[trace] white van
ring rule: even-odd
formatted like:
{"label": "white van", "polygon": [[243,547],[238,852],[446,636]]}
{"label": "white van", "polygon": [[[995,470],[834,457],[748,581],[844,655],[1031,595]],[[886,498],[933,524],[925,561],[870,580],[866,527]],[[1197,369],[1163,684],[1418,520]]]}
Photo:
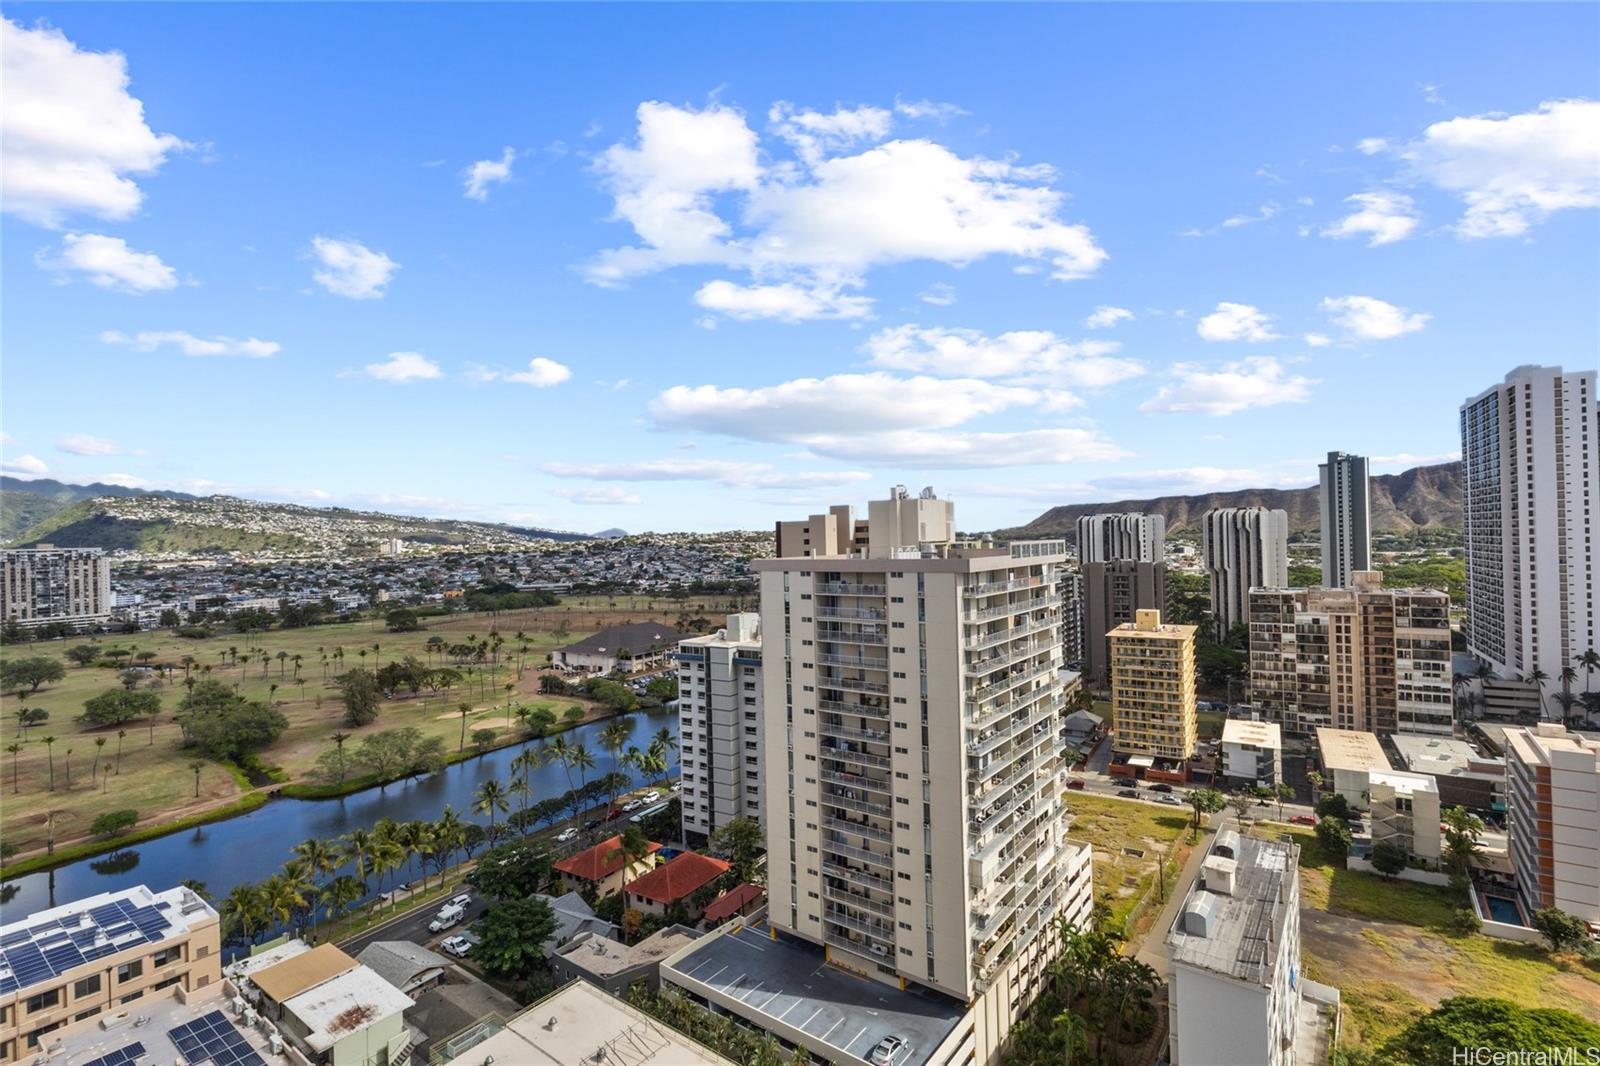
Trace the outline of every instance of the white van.
{"label": "white van", "polygon": [[431,932],[440,932],[457,924],[462,920],[465,914],[465,907],[455,903],[450,903],[441,909],[429,926]]}

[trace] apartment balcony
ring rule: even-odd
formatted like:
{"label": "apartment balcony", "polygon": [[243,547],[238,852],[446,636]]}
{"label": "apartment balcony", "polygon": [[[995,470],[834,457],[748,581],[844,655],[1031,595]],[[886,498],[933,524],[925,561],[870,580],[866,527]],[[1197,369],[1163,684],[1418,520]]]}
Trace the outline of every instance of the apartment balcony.
{"label": "apartment balcony", "polygon": [[1059,671],[1053,661],[1046,663],[1011,674],[967,692],[965,698],[969,704],[977,704],[1001,694],[1026,682],[1051,675]]}
{"label": "apartment balcony", "polygon": [[1008,616],[1028,613],[1033,611],[1061,606],[1061,596],[1052,594],[1039,597],[1033,597],[1025,601],[1009,602],[961,614],[961,621],[971,624]]}
{"label": "apartment balcony", "polygon": [[892,787],[889,781],[852,773],[843,773],[824,769],[819,771],[819,776],[822,781],[852,789],[865,789],[892,796]]}
{"label": "apartment balcony", "polygon": [[819,674],[817,681],[818,687],[873,694],[888,694],[889,684],[870,681],[863,678],[847,678],[832,674]]}
{"label": "apartment balcony", "polygon": [[867,622],[880,622],[888,620],[886,609],[866,608],[852,608],[832,606],[817,606],[813,613],[813,617],[840,620],[852,623]]}
{"label": "apartment balcony", "polygon": [[985,596],[1034,588],[1049,587],[1042,578],[1026,578],[977,584],[965,587],[963,591],[970,596]]}
{"label": "apartment balcony", "polygon": [[1024,645],[1009,647],[999,653],[968,663],[965,671],[968,678],[973,679],[987,675],[995,670],[1028,657],[1047,652],[1056,646],[1051,640],[1034,640]]}
{"label": "apartment balcony", "polygon": [[850,858],[882,868],[892,873],[894,868],[892,856],[852,845],[840,840],[824,837],[820,845],[825,852]]}
{"label": "apartment balcony", "polygon": [[857,728],[830,722],[825,719],[818,724],[818,730],[823,736],[888,744],[890,739],[889,731]]}
{"label": "apartment balcony", "polygon": [[875,900],[842,884],[824,881],[822,888],[823,901],[842,905],[851,909],[882,916],[891,919],[895,918],[895,909],[893,904]]}
{"label": "apartment balcony", "polygon": [[882,939],[893,941],[894,927],[887,923],[866,921],[849,915],[841,910],[829,906],[824,908],[824,919],[831,923]]}
{"label": "apartment balcony", "polygon": [[819,800],[822,804],[860,813],[875,815],[884,818],[890,818],[892,811],[891,806],[887,804],[874,803],[869,800],[824,789],[820,794]]}
{"label": "apartment balcony", "polygon": [[869,872],[823,858],[820,864],[821,869],[829,875],[857,884],[889,894],[893,894],[894,888],[892,879],[881,877]]}
{"label": "apartment balcony", "polygon": [[894,958],[894,949],[892,941],[886,944],[881,944],[874,940],[870,941],[866,939],[856,940],[824,930],[823,938],[826,943],[852,952],[860,956],[877,958],[890,963]]}
{"label": "apartment balcony", "polygon": [[862,625],[854,629],[819,626],[817,630],[817,640],[828,642],[861,645],[888,646],[888,634],[886,630],[872,628]]}
{"label": "apartment balcony", "polygon": [[818,699],[817,704],[819,710],[840,714],[861,716],[878,719],[888,719],[890,715],[888,706],[879,706],[862,703],[857,703],[826,699]]}
{"label": "apartment balcony", "polygon": [[816,656],[817,663],[855,668],[866,670],[887,671],[889,665],[887,657],[879,658],[831,653],[821,653]]}
{"label": "apartment balcony", "polygon": [[858,835],[882,843],[892,844],[894,837],[891,831],[877,827],[867,822],[861,822],[824,815],[821,819],[822,826],[837,833]]}
{"label": "apartment balcony", "polygon": [[1059,626],[1060,618],[1052,613],[1048,618],[1027,621],[1022,624],[1006,628],[996,633],[981,635],[963,641],[962,649],[970,651],[983,650],[1013,640]]}
{"label": "apartment balcony", "polygon": [[[974,805],[985,803],[994,790],[1023,775],[1041,759],[1040,750],[1048,739],[1048,734],[1034,732],[1025,737],[1015,748],[983,768],[968,768],[967,773],[970,792]],[[1045,754],[1054,755],[1053,749]]]}
{"label": "apartment balcony", "polygon": [[889,757],[824,744],[820,746],[820,757],[830,759],[886,770],[891,769],[892,763]]}
{"label": "apartment balcony", "polygon": [[859,583],[843,581],[817,582],[815,588],[816,592],[829,595],[868,596],[874,596],[881,597],[887,594],[887,587],[881,584]]}
{"label": "apartment balcony", "polygon": [[1004,722],[980,731],[978,737],[967,744],[967,755],[972,756],[982,756],[991,753],[1004,743],[1025,731],[1054,716],[1057,708],[1051,701],[1037,702],[1026,714],[1014,714]]}
{"label": "apartment balcony", "polygon": [[998,824],[1008,815],[1016,811],[1026,813],[1032,809],[1034,802],[1034,789],[1017,789],[1006,799],[981,810],[976,811],[969,821],[969,828],[974,832],[981,832],[988,823]]}

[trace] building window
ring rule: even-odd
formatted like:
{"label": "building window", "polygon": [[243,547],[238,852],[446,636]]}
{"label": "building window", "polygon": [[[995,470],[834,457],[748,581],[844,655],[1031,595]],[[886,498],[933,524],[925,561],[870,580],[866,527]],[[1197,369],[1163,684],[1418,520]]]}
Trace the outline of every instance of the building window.
{"label": "building window", "polygon": [[116,973],[116,979],[118,983],[123,983],[137,978],[142,975],[143,967],[143,960],[135,960],[118,966]]}
{"label": "building window", "polygon": [[79,1013],[74,1016],[73,1021],[78,1022],[94,1016],[100,1013],[101,1009],[98,1005],[89,1009]]}
{"label": "building window", "polygon": [[79,980],[74,983],[73,992],[73,999],[79,999],[94,995],[101,991],[101,977],[99,973]]}
{"label": "building window", "polygon": [[56,988],[30,996],[26,1002],[26,1013],[31,1014],[55,1008],[60,1005],[62,989]]}

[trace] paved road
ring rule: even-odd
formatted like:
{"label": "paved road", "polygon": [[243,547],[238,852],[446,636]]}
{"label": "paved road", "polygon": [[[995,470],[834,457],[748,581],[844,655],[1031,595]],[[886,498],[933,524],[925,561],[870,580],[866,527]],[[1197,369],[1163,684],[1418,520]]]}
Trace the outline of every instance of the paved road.
{"label": "paved road", "polygon": [[[487,908],[482,899],[475,896],[462,922],[444,932],[436,934],[430,932],[427,927],[442,906],[446,895],[410,912],[402,911],[397,917],[363,932],[340,945],[353,957],[374,941],[407,940],[433,948],[439,940],[467,929]],[[459,891],[470,892],[470,888],[464,884],[456,886]]]}

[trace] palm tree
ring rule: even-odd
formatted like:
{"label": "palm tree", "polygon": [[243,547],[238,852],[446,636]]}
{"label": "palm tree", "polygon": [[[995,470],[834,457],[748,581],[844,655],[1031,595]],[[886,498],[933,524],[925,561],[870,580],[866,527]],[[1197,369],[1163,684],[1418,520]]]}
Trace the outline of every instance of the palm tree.
{"label": "palm tree", "polygon": [[558,736],[544,747],[544,758],[548,761],[559,761],[566,775],[569,793],[572,788],[572,783],[570,754],[573,748],[563,736]]}
{"label": "palm tree", "polygon": [[494,837],[496,832],[496,813],[505,813],[508,809],[508,789],[497,779],[491,778],[483,783],[475,794],[474,810],[478,813],[488,813],[491,823],[489,836]]}
{"label": "palm tree", "polygon": [[115,765],[116,766],[115,773],[120,776],[120,761],[122,754],[124,740],[127,734],[127,730],[119,728],[117,735],[118,741],[118,746]]}
{"label": "palm tree", "polygon": [[1590,692],[1591,675],[1593,671],[1600,670],[1600,653],[1591,648],[1575,657],[1574,662],[1583,669],[1585,677],[1585,693],[1586,703]]}
{"label": "palm tree", "polygon": [[323,893],[329,912],[330,921],[339,916],[352,904],[358,901],[364,896],[366,891],[361,881],[349,875],[343,875],[332,880]]}
{"label": "palm tree", "polygon": [[355,868],[355,877],[361,883],[363,894],[366,890],[366,879],[370,869],[369,864],[375,841],[371,831],[359,827],[352,830],[340,838],[345,861],[353,864]]}
{"label": "palm tree", "polygon": [[471,704],[467,702],[463,702],[458,705],[458,711],[460,718],[461,725],[460,732],[460,740],[458,746],[458,753],[464,752],[464,745],[466,730],[467,718],[472,709]]}
{"label": "palm tree", "polygon": [[1549,680],[1549,676],[1542,670],[1536,667],[1527,674],[1526,680],[1534,684],[1539,698],[1539,717],[1542,722],[1545,717],[1545,696],[1543,688],[1544,683]]}
{"label": "palm tree", "polygon": [[202,760],[191,760],[188,764],[194,775],[194,795],[197,799],[200,794],[200,780],[201,772],[205,764]]}
{"label": "palm tree", "polygon": [[[633,722],[619,717],[611,720],[599,733],[599,744],[610,754],[614,768],[620,761],[620,753],[632,734]],[[617,789],[614,782],[610,794],[610,805],[614,807],[617,797]]]}
{"label": "palm tree", "polygon": [[679,740],[676,734],[668,727],[663,726],[656,733],[652,739],[652,748],[659,746],[663,764],[660,769],[663,785],[666,781],[667,765],[670,761],[670,753],[679,748]]}
{"label": "palm tree", "polygon": [[303,887],[299,881],[286,874],[275,874],[265,879],[260,888],[261,904],[267,915],[288,926],[297,910],[307,905]]}
{"label": "palm tree", "polygon": [[289,657],[289,653],[281,650],[275,655],[280,668],[280,678],[284,677],[285,664]]}
{"label": "palm tree", "polygon": [[266,914],[260,887],[250,884],[241,884],[232,889],[219,908],[223,927],[230,939],[235,933],[241,935],[252,944],[264,921]]}
{"label": "palm tree", "polygon": [[[380,892],[384,874],[398,870],[406,862],[406,853],[404,847],[396,840],[390,837],[381,841],[376,845],[372,854],[372,860]],[[392,894],[391,904],[397,905],[397,894]],[[396,886],[391,878],[391,890]]]}
{"label": "palm tree", "polygon": [[442,878],[443,870],[458,849],[462,846],[465,836],[465,826],[460,817],[450,804],[446,804],[439,819],[434,823],[435,838],[439,853],[436,860]]}
{"label": "palm tree", "polygon": [[[336,846],[322,839],[313,837],[294,846],[293,852],[303,864],[310,878],[314,889],[318,888],[318,878],[336,870],[340,864],[340,856]],[[313,928],[316,922],[316,908],[312,909]]]}
{"label": "palm tree", "polygon": [[55,736],[46,736],[43,740],[47,748],[48,770],[49,775],[47,790],[53,792],[54,788],[53,783],[53,746],[55,742]]}
{"label": "palm tree", "polygon": [[94,742],[95,746],[95,756],[92,764],[91,773],[91,787],[97,778],[98,764],[104,747],[108,741],[107,736],[96,737]]}
{"label": "palm tree", "polygon": [[6,747],[5,751],[13,756],[13,790],[14,794],[19,793],[18,774],[18,767],[20,754],[23,749],[23,745],[18,742],[14,742]]}
{"label": "palm tree", "polygon": [[17,720],[18,726],[17,736],[21,739],[25,739],[26,733],[26,728],[31,724],[30,717],[31,713],[29,708],[24,707],[20,707],[13,712],[13,717]]}
{"label": "palm tree", "polygon": [[569,748],[567,758],[573,767],[579,771],[580,779],[580,790],[574,797],[574,825],[578,816],[581,812],[582,797],[582,789],[586,782],[587,772],[595,768],[595,761],[592,755],[583,744],[579,744]]}

